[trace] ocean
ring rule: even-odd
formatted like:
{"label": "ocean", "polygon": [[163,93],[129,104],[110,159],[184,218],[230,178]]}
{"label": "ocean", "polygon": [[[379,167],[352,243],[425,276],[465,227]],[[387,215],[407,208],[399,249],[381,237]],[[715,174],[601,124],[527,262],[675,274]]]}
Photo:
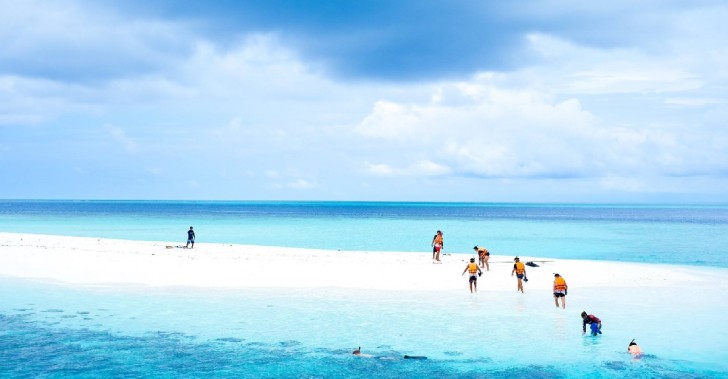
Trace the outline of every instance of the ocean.
{"label": "ocean", "polygon": [[0,200],[0,231],[185,243],[187,228],[194,226],[198,243],[227,243],[340,250],[428,252],[435,230],[443,230],[445,239],[445,252],[471,253],[473,245],[484,246],[496,254],[544,257],[728,267],[728,205],[614,205],[592,204],[399,203],[373,202],[238,202],[174,201],[38,201]]}
{"label": "ocean", "polygon": [[[391,292],[335,289],[222,289],[148,288],[140,286],[80,286],[12,278],[0,278],[0,378],[181,377],[321,378],[507,377],[552,378],[590,377],[707,378],[728,376],[728,329],[724,324],[726,280],[721,279],[728,265],[728,205],[492,204],[446,203],[137,201],[38,201],[0,200],[0,231],[176,242],[183,245],[190,225],[197,231],[197,243],[227,243],[346,250],[428,252],[434,231],[444,231],[446,252],[470,253],[474,244],[485,246],[495,254],[688,265],[715,279],[697,293],[681,290],[665,293],[659,286],[631,292],[608,289],[570,290],[569,304],[585,304],[604,321],[604,336],[581,337],[580,308],[555,309],[548,290],[528,292],[522,296],[510,293]],[[635,360],[624,351],[631,338],[637,338],[647,355]],[[358,346],[372,358],[353,357],[351,351]],[[403,360],[404,355],[427,355],[427,360]]]}

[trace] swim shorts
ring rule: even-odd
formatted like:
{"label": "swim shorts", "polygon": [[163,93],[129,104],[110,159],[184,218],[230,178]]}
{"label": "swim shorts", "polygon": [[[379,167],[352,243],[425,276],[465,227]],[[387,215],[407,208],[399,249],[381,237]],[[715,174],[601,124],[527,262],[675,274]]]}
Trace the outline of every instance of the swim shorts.
{"label": "swim shorts", "polygon": [[477,275],[471,275],[469,279],[469,281],[470,283],[478,281],[477,280]]}
{"label": "swim shorts", "polygon": [[564,297],[566,295],[564,290],[558,290],[554,292],[554,296],[557,297]]}
{"label": "swim shorts", "polygon": [[599,323],[591,323],[590,326],[592,335],[595,336],[598,334],[602,334],[601,330],[601,324]]}
{"label": "swim shorts", "polygon": [[518,279],[522,279],[524,278],[524,274],[516,274],[516,275]]}

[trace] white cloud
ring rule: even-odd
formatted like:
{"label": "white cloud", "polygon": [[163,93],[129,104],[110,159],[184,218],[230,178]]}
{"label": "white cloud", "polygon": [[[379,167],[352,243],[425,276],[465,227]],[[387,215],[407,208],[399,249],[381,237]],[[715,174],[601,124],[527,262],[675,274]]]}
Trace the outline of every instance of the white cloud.
{"label": "white cloud", "polygon": [[412,168],[413,173],[421,175],[432,176],[439,176],[451,173],[450,167],[426,160],[422,160],[415,163]]}
{"label": "white cloud", "polygon": [[297,179],[297,180],[290,182],[287,183],[287,187],[294,189],[312,189],[317,187],[315,183],[310,182],[304,179]]}
{"label": "white cloud", "polygon": [[447,166],[427,160],[422,160],[411,163],[410,165],[399,167],[394,167],[388,164],[383,163],[373,164],[365,161],[366,172],[372,175],[379,176],[397,177],[420,176],[420,177],[439,176],[450,174],[452,170]]}
{"label": "white cloud", "polygon": [[381,163],[377,164],[373,164],[365,161],[366,171],[368,173],[379,176],[391,176],[396,174],[397,170],[387,164],[383,164]]}
{"label": "white cloud", "polygon": [[374,105],[372,112],[355,128],[355,132],[368,137],[380,138],[387,140],[407,140],[414,137],[418,133],[419,119],[420,116],[416,110],[408,106],[385,101],[377,101]]}
{"label": "white cloud", "polygon": [[669,105],[687,107],[703,107],[708,106],[719,105],[728,103],[728,99],[710,98],[700,98],[678,97],[669,97],[664,100],[665,104]]}
{"label": "white cloud", "polygon": [[[199,172],[212,166],[227,173],[221,182],[204,181],[205,188],[251,188],[250,177],[261,178],[259,197],[267,197],[271,187],[284,191],[310,189],[345,192],[372,174],[389,180],[368,182],[372,190],[386,196],[382,183],[443,177],[455,188],[466,180],[487,180],[491,183],[517,183],[525,187],[542,179],[580,181],[581,187],[605,191],[646,192],[679,188],[680,176],[722,177],[728,170],[728,141],[723,126],[728,122],[722,90],[728,77],[728,52],[719,43],[723,35],[699,40],[706,32],[696,23],[679,24],[690,32],[663,50],[588,47],[541,33],[527,36],[535,61],[514,72],[482,72],[467,79],[413,83],[347,82],[328,77],[275,33],[252,33],[224,46],[199,36],[184,24],[146,20],[126,20],[116,13],[61,3],[23,5],[23,12],[4,2],[0,16],[0,40],[5,42],[0,57],[47,58],[44,49],[56,45],[94,52],[86,57],[107,55],[121,64],[98,80],[84,81],[74,77],[44,79],[25,71],[0,77],[0,125],[32,125],[47,134],[67,138],[87,132],[77,125],[106,125],[104,131],[129,154],[154,163],[161,172],[172,172],[182,164]],[[703,47],[691,45],[690,40],[713,41]],[[710,25],[722,25],[721,17],[711,17]],[[58,142],[33,140],[33,144]],[[123,70],[128,63],[137,69]]]}
{"label": "white cloud", "polygon": [[107,132],[127,153],[132,154],[136,154],[138,150],[138,145],[136,141],[131,138],[127,136],[126,132],[121,128],[113,125],[105,125],[104,128]]}

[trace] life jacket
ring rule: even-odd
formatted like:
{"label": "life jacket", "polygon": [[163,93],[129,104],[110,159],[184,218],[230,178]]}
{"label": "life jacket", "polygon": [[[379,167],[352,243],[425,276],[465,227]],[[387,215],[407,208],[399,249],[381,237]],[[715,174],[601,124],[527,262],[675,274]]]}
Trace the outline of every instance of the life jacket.
{"label": "life jacket", "polygon": [[516,273],[519,274],[524,274],[522,273],[526,270],[525,269],[524,263],[520,262],[516,262],[518,263],[515,263]]}
{"label": "life jacket", "polygon": [[439,235],[438,234],[435,238],[435,244],[437,244],[442,245],[443,241],[443,237]]}
{"label": "life jacket", "polygon": [[469,273],[474,274],[478,271],[478,265],[475,263],[469,263],[468,265],[468,269]]}
{"label": "life jacket", "polygon": [[562,291],[566,289],[566,283],[563,277],[557,277],[556,279],[555,277],[554,284],[555,290]]}

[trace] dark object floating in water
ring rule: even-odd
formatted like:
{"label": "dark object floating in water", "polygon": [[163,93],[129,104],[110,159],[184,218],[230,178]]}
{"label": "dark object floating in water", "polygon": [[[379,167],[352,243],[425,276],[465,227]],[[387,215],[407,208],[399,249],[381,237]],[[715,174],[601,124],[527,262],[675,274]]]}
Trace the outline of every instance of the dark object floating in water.
{"label": "dark object floating in water", "polygon": [[531,267],[540,267],[539,265],[531,261],[527,262],[524,264]]}
{"label": "dark object floating in water", "polygon": [[423,360],[428,358],[425,356],[418,356],[404,355],[404,359],[410,359]]}

